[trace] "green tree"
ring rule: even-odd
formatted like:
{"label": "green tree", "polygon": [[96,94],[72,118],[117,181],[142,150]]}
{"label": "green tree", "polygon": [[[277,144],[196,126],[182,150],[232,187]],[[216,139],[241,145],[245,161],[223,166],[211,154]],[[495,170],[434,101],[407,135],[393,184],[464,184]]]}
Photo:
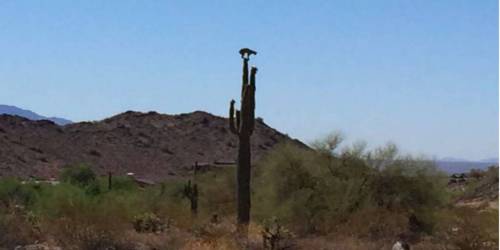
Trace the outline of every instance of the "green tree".
{"label": "green tree", "polygon": [[73,166],[69,166],[63,169],[61,173],[60,178],[62,181],[70,183],[77,186],[86,187],[96,182],[96,175],[92,170],[91,168],[83,164],[79,164],[81,165]]}

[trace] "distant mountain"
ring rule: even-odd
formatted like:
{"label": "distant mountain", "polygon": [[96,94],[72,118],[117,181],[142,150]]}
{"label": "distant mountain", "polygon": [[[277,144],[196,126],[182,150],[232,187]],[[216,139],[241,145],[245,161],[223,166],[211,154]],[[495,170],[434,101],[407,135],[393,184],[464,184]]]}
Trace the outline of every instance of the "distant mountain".
{"label": "distant mountain", "polygon": [[0,114],[4,114],[15,115],[23,117],[32,120],[49,120],[59,125],[64,125],[72,123],[72,121],[63,118],[55,117],[46,117],[38,114],[32,111],[23,109],[13,106],[5,105],[1,105],[0,103]]}
{"label": "distant mountain", "polygon": [[464,158],[449,157],[445,157],[440,159],[439,160],[439,161],[450,162],[467,162],[470,161]]}
{"label": "distant mountain", "polygon": [[470,171],[472,169],[485,169],[493,165],[498,166],[498,161],[465,161],[441,160],[437,160],[436,163],[439,168],[444,171],[448,173],[461,173]]}
{"label": "distant mountain", "polygon": [[487,163],[493,162],[498,164],[499,162],[499,158],[497,157],[492,157],[494,158],[489,158],[480,160],[480,162],[489,162]]}

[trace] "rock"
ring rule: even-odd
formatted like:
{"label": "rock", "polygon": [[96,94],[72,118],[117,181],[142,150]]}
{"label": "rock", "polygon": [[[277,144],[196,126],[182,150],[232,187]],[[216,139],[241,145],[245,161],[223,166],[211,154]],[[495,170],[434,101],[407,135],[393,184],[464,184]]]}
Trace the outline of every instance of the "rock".
{"label": "rock", "polygon": [[410,248],[409,244],[403,241],[398,241],[393,245],[392,250],[410,250]]}
{"label": "rock", "polygon": [[146,244],[142,243],[136,243],[134,247],[135,250],[150,250],[153,248],[148,247]]}
{"label": "rock", "polygon": [[47,243],[43,243],[41,244],[34,244],[23,246],[19,246],[15,247],[15,250],[63,250],[59,247],[51,247],[46,244]]}

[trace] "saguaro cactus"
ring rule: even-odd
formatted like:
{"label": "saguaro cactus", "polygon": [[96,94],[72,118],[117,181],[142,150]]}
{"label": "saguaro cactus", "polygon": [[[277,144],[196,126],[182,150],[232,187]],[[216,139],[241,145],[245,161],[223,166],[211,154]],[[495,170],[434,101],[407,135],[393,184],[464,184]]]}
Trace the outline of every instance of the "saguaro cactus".
{"label": "saguaro cactus", "polygon": [[191,180],[189,180],[187,184],[184,187],[184,196],[188,198],[190,201],[191,207],[191,211],[193,215],[196,215],[197,214],[198,202],[198,189],[197,184],[191,185]]}
{"label": "saguaro cactus", "polygon": [[112,188],[112,172],[108,172],[108,190],[111,190]]}
{"label": "saguaro cactus", "polygon": [[238,136],[239,140],[239,145],[237,165],[237,216],[238,224],[243,225],[248,225],[250,218],[250,209],[251,205],[250,192],[251,164],[251,159],[250,138],[254,130],[255,110],[255,76],[257,71],[257,67],[252,67],[249,72],[248,66],[249,56],[257,53],[245,47],[239,51],[243,60],[242,88],[241,93],[241,105],[240,110],[235,110],[234,106],[235,101],[231,99],[229,113],[229,126],[231,132]]}

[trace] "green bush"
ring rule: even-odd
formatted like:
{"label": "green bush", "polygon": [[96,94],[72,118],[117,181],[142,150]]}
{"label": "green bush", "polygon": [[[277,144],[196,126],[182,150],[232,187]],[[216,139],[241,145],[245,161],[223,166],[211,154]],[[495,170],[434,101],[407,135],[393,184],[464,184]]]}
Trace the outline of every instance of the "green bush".
{"label": "green bush", "polygon": [[208,218],[215,214],[222,215],[234,214],[236,205],[235,199],[236,193],[235,194],[236,187],[235,168],[224,168],[205,173],[199,174],[198,173],[194,181],[197,185],[199,193],[199,205],[198,203],[199,217]]}
{"label": "green bush", "polygon": [[[119,191],[130,192],[138,189],[138,185],[131,177],[127,176],[113,176],[112,181],[112,190],[115,191]],[[107,178],[105,178],[105,184],[107,188]]]}
{"label": "green bush", "polygon": [[96,175],[92,170],[91,168],[85,165],[81,164],[82,165],[72,166],[66,167],[62,172],[60,178],[62,181],[70,183],[74,185],[85,187],[95,182],[96,180]]}
{"label": "green bush", "polygon": [[385,211],[389,214],[396,213],[406,216],[406,230],[429,233],[433,230],[434,211],[446,204],[448,197],[446,190],[446,176],[438,170],[431,161],[398,154],[397,148],[392,144],[366,152],[364,143],[357,143],[350,147],[346,147],[340,152],[336,152],[340,140],[338,136],[329,137],[332,142],[324,141],[314,144],[319,150],[309,150],[289,145],[281,145],[272,152],[258,165],[253,183],[254,191],[253,209],[254,217],[260,220],[272,216],[276,216],[298,233],[323,232],[330,232],[340,224],[348,222],[354,214],[367,209],[374,211]]}
{"label": "green bush", "polygon": [[[400,233],[429,234],[452,245],[470,249],[476,246],[478,241],[494,243],[498,222],[492,219],[495,213],[449,209],[449,194],[446,190],[447,177],[437,170],[433,163],[425,159],[401,155],[393,144],[368,151],[365,143],[356,143],[349,147],[339,148],[341,139],[337,134],[315,144],[316,150],[306,149],[287,144],[278,146],[253,168],[252,188],[252,219],[263,227],[250,225],[250,230],[279,239],[280,243],[267,242],[269,246],[281,245],[282,239],[288,241],[288,232],[281,229],[286,228],[299,235],[309,234],[356,238],[369,241],[393,239]],[[234,220],[235,210],[235,169],[230,167],[198,174],[190,178],[199,188],[199,213],[193,217],[189,208],[189,203],[183,196],[184,179],[167,180],[159,185],[140,188],[130,177],[114,176],[112,190],[107,189],[107,177],[97,178],[90,168],[81,165],[63,170],[61,176],[62,182],[58,185],[23,183],[13,179],[0,179],[0,243],[10,246],[49,239],[65,249],[98,249],[102,248],[125,249],[131,248],[129,235],[145,239],[168,234],[136,234],[135,232],[162,232],[165,222],[182,232],[180,237],[189,240],[184,233],[189,232],[191,236],[202,235],[201,240],[235,241],[231,237],[232,225],[225,222]],[[498,171],[492,168],[473,184],[474,190],[481,190],[498,180]],[[462,240],[449,230],[459,228],[467,240]],[[19,237],[12,233],[19,229]],[[207,222],[216,217],[211,224]]]}
{"label": "green bush", "polygon": [[[329,194],[328,184],[322,176],[327,173],[317,164],[314,152],[301,149],[288,145],[282,145],[267,157],[264,161],[260,163],[256,172],[253,185],[254,189],[253,209],[254,217],[261,221],[270,217],[276,216],[277,217],[296,231],[307,232],[313,231],[323,218],[324,213],[328,210],[328,203],[326,200]],[[298,225],[298,227],[293,228],[293,225]]]}
{"label": "green bush", "polygon": [[20,181],[10,178],[0,179],[0,208],[5,208],[3,209],[9,208],[16,205],[19,206],[27,206],[31,205],[34,201],[36,197],[37,193],[36,188],[32,185],[23,185]]}

